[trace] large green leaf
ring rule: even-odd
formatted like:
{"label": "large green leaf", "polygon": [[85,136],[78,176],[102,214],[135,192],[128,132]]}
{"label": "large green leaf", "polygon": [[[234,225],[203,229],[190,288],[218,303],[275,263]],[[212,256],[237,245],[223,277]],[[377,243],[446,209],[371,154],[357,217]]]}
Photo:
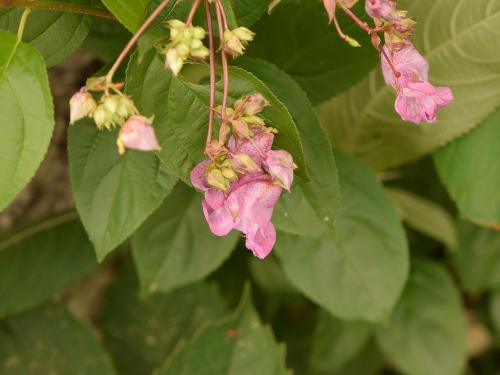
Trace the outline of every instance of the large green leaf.
{"label": "large green leaf", "polygon": [[33,47],[19,41],[15,34],[0,30],[0,126],[1,130],[0,143],[0,211],[4,208],[30,180],[44,157],[51,137],[54,125],[54,120],[52,98],[49,87],[46,67],[42,57]]}
{"label": "large green leaf", "polygon": [[[66,12],[59,12],[35,9],[29,17],[23,37],[23,41],[32,45],[37,48],[45,59],[47,66],[54,66],[64,61],[75,52],[85,39],[88,34],[91,21],[90,17],[85,15]],[[0,13],[0,29],[5,29],[13,32],[17,31],[20,19],[23,12],[23,8],[12,8]],[[66,2],[77,4],[89,5],[91,0],[67,0]]]}
{"label": "large green leaf", "polygon": [[[325,10],[320,1],[301,0],[296,2],[291,1],[283,3],[271,16],[265,17],[255,26],[256,37],[249,47],[249,55],[261,57],[270,62],[275,64],[298,82],[307,93],[314,103],[323,101],[345,90],[358,81],[377,63],[377,52],[372,48],[367,34],[339,11],[339,18],[345,32],[359,41],[363,44],[363,48],[354,48],[339,38],[333,26],[328,24],[328,18]],[[353,10],[360,15],[365,14],[362,10],[364,0]]]}
{"label": "large green leaf", "polygon": [[436,86],[451,86],[455,99],[450,108],[440,111],[438,124],[416,125],[402,122],[394,110],[395,90],[384,84],[378,67],[361,82],[346,93],[320,106],[318,110],[323,125],[341,149],[365,161],[377,169],[388,169],[416,159],[434,150],[470,130],[486,119],[500,104],[500,74],[499,63],[500,37],[493,31],[500,29],[500,3],[496,0],[457,1],[453,0],[403,0],[397,2],[400,9],[408,9],[418,22],[414,44],[430,62],[430,79]]}
{"label": "large green leaf", "polygon": [[2,375],[27,375],[72,374],[112,375],[115,373],[110,360],[99,344],[89,328],[76,321],[63,307],[55,305],[48,305],[43,307],[8,319],[0,322],[0,359]]}
{"label": "large green leaf", "polygon": [[70,127],[69,136],[70,175],[77,207],[85,227],[95,248],[99,260],[101,260],[130,236],[161,203],[174,186],[176,179],[167,173],[165,168],[154,153],[135,151],[128,151],[123,157],[118,154],[116,146],[117,131],[108,132],[99,130],[89,119]]}
{"label": "large green leaf", "polygon": [[500,288],[500,232],[476,226],[466,222],[462,222],[459,227],[458,247],[458,251],[453,254],[453,261],[464,285],[466,289],[474,291],[485,289],[494,290]]}
{"label": "large green leaf", "polygon": [[[146,116],[154,115],[158,138],[162,148],[159,154],[161,159],[169,169],[173,173],[184,181],[189,183],[189,174],[193,167],[204,158],[203,153],[208,123],[209,103],[209,93],[207,87],[188,83],[181,78],[174,77],[170,72],[165,69],[164,64],[155,51],[151,51],[143,57],[141,64],[137,60],[137,56],[132,60],[127,73],[127,83],[130,92]],[[299,135],[292,118],[286,108],[264,84],[253,75],[240,68],[232,67],[230,71],[231,84],[230,89],[230,94],[233,100],[249,93],[260,92],[270,101],[271,105],[262,112],[262,116],[269,125],[279,130],[274,146],[291,152],[296,163],[299,167],[298,173],[306,176],[303,151]]]}
{"label": "large green leaf", "polygon": [[401,293],[408,274],[408,251],[405,233],[395,209],[385,196],[381,186],[367,169],[357,162],[341,154],[335,154],[339,169],[342,201],[337,222],[338,241],[288,235],[282,233],[278,234],[277,252],[286,273],[291,282],[307,296],[334,315],[342,319],[355,320],[379,321],[387,318]]}
{"label": "large green leaf", "polygon": [[236,232],[226,237],[217,237],[211,233],[203,216],[201,204],[201,195],[184,185],[179,183],[172,193],[163,204],[144,224],[134,235],[132,239],[132,245],[133,253],[137,266],[142,289],[147,292],[164,291],[169,291],[202,279],[220,266],[229,256],[238,241],[238,236]]}
{"label": "large green leaf", "polygon": [[238,65],[250,71],[265,82],[273,92],[288,108],[298,128],[304,149],[310,180],[294,187],[291,194],[283,194],[276,208],[273,221],[279,229],[293,234],[313,236],[324,236],[332,238],[336,235],[334,225],[339,203],[339,193],[337,169],[331,146],[324,132],[321,128],[314,112],[305,94],[292,79],[273,65],[261,60],[242,59],[238,61]]}
{"label": "large green leaf", "polygon": [[413,260],[411,274],[408,284],[388,326],[381,325],[377,332],[377,340],[383,352],[403,373],[413,375],[455,375],[462,374],[466,359],[466,348],[467,342],[465,318],[460,295],[452,280],[443,268],[428,261],[418,260]]}
{"label": "large green leaf", "polygon": [[103,3],[124,26],[131,31],[134,32],[139,28],[146,13],[146,9],[151,0],[102,0]]}
{"label": "large green leaf", "polygon": [[311,364],[314,369],[319,371],[330,372],[334,371],[345,365],[353,359],[364,349],[371,335],[371,327],[368,323],[360,322],[342,321],[325,312],[321,312],[318,320],[313,339],[312,344]]}
{"label": "large green leaf", "polygon": [[438,151],[434,155],[435,164],[441,180],[458,207],[462,217],[483,225],[500,228],[500,153],[499,149],[500,139],[500,109],[475,130]]}
{"label": "large green leaf", "polygon": [[160,366],[167,355],[171,354],[180,340],[190,338],[195,331],[208,322],[221,318],[226,312],[225,303],[216,288],[204,283],[195,284],[167,294],[157,294],[145,300],[138,297],[139,290],[136,277],[130,266],[120,277],[117,283],[113,285],[106,297],[106,302],[99,323],[104,335],[104,343],[113,357],[115,364],[121,375],[127,375],[150,374],[153,369]]}
{"label": "large green leaf", "polygon": [[76,220],[77,216],[74,211],[49,218],[3,238],[0,242],[0,302],[0,318],[15,313],[28,309],[46,300],[72,282],[77,280],[93,269],[96,265],[92,247],[81,224]]}
{"label": "large green leaf", "polygon": [[276,343],[270,328],[263,326],[252,304],[248,289],[246,289],[239,307],[232,315],[221,321],[207,326],[198,332],[196,336],[185,344],[179,346],[175,353],[168,359],[161,370],[157,371],[155,375],[181,374],[202,375],[264,375],[287,374],[284,357],[284,348]]}
{"label": "large green leaf", "polygon": [[118,22],[102,18],[94,18],[89,33],[82,46],[83,49],[97,57],[106,63],[112,63],[123,49],[131,37],[130,32]]}

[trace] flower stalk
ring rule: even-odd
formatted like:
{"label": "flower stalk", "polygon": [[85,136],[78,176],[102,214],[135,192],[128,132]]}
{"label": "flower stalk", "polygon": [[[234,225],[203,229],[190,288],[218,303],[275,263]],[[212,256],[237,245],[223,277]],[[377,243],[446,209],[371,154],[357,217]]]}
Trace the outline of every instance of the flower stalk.
{"label": "flower stalk", "polygon": [[27,21],[28,18],[31,12],[31,9],[28,7],[26,7],[22,15],[19,25],[17,35],[18,41],[21,42],[23,37],[25,28]]}

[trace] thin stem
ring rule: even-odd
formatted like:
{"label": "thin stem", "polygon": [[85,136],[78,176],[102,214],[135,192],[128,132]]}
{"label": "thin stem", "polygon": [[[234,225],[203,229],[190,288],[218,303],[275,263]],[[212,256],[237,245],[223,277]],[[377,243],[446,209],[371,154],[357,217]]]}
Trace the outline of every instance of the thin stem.
{"label": "thin stem", "polygon": [[205,8],[207,20],[207,24],[209,40],[210,60],[210,101],[209,120],[207,136],[206,142],[207,146],[212,139],[212,135],[214,126],[214,111],[216,96],[216,70],[215,47],[212,18],[211,9],[208,0],[205,0]]}
{"label": "thin stem", "polygon": [[221,55],[223,75],[223,93],[221,113],[222,121],[224,123],[226,123],[226,112],[228,100],[229,82],[228,59],[223,45],[224,43],[224,33],[225,29],[223,25],[223,20],[224,10],[220,2],[221,1],[216,0],[216,9],[219,32],[219,36],[221,45]]}
{"label": "thin stem", "polygon": [[371,34],[374,32],[376,32],[371,28],[370,28],[368,24],[360,19],[348,8],[342,5],[341,6],[341,7],[346,14],[352,19],[353,19],[355,23],[369,34]]}
{"label": "thin stem", "polygon": [[200,6],[201,2],[201,0],[195,0],[188,16],[186,23],[187,26],[191,26],[192,24],[193,19],[197,11]]}
{"label": "thin stem", "polygon": [[30,16],[31,10],[31,9],[27,7],[26,7],[21,17],[18,29],[17,37],[19,42],[23,41],[22,40],[26,24],[29,14]]}
{"label": "thin stem", "polygon": [[225,29],[229,29],[226,12],[225,11],[221,1],[219,0],[215,0],[217,4],[221,11],[222,18],[224,26]]}
{"label": "thin stem", "polygon": [[112,84],[113,77],[117,70],[137,41],[140,37],[146,30],[151,24],[161,13],[167,6],[171,0],[163,0],[162,2],[153,12],[146,20],[139,29],[133,36],[123,50],[111,68],[106,76],[106,82],[108,86],[111,86]]}
{"label": "thin stem", "polygon": [[105,9],[100,7],[80,5],[67,2],[50,1],[42,0],[0,0],[0,8],[21,7],[29,7],[33,9],[41,9],[81,14],[97,16],[114,20],[115,18],[112,14]]}

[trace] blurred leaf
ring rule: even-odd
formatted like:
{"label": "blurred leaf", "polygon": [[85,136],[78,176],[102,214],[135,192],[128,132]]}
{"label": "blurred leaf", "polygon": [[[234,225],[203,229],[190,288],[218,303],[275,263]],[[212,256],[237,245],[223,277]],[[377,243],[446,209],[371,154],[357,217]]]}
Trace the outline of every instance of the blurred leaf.
{"label": "blurred leaf", "polygon": [[162,202],[174,186],[176,179],[171,176],[155,154],[137,151],[128,151],[123,157],[118,154],[116,143],[118,131],[99,131],[90,119],[78,123],[70,128],[68,141],[71,181],[77,207],[85,227],[95,248],[99,260],[101,260],[131,235]]}
{"label": "blurred leaf", "polygon": [[267,293],[288,299],[290,298],[294,299],[300,295],[296,288],[291,283],[277,261],[274,257],[269,257],[264,260],[261,260],[255,257],[248,258],[249,268],[253,278],[258,286]]}
{"label": "blurred leaf", "polygon": [[435,164],[441,180],[458,207],[462,217],[482,225],[495,227],[500,230],[500,154],[499,150],[500,138],[500,110],[498,110],[475,130],[434,153]]}
{"label": "blurred leaf", "polygon": [[335,155],[339,169],[342,201],[337,226],[339,239],[335,241],[288,235],[279,232],[276,250],[286,274],[294,285],[308,297],[334,315],[342,319],[353,320],[379,321],[387,318],[401,293],[408,274],[408,249],[403,228],[394,208],[385,196],[382,188],[370,172],[359,163],[339,153]]}
{"label": "blurred leaf", "polygon": [[[129,90],[144,114],[148,116],[155,114],[155,124],[159,141],[163,149],[159,153],[161,159],[169,169],[173,173],[185,182],[189,182],[189,175],[194,166],[204,158],[203,152],[205,145],[209,108],[209,94],[208,87],[192,84],[174,76],[164,68],[164,64],[153,50],[144,56],[143,62],[139,63],[136,54],[130,65],[127,74],[127,81]],[[275,141],[275,146],[288,151],[293,155],[296,163],[300,168],[298,173],[305,177],[307,176],[304,160],[303,151],[298,131],[287,109],[262,82],[253,75],[240,68],[232,67],[230,71],[231,84],[230,89],[230,95],[233,100],[250,93],[259,92],[269,100],[271,105],[262,112],[262,116],[270,126],[277,128],[279,132]]]}
{"label": "blurred leaf", "polygon": [[380,352],[375,343],[374,340],[370,340],[358,355],[346,364],[340,369],[335,372],[335,375],[379,375],[384,373],[382,370],[385,364],[385,360],[383,356]]}
{"label": "blurred leaf", "polygon": [[500,287],[500,232],[479,227],[463,221],[459,226],[458,251],[453,254],[453,262],[457,270],[466,289],[473,291],[485,289],[495,289]]}
{"label": "blurred leaf", "polygon": [[394,202],[402,218],[409,226],[438,241],[446,245],[448,249],[452,250],[456,249],[457,237],[456,225],[453,219],[445,209],[432,201],[405,190],[393,188],[387,188],[386,192],[391,200]]}
{"label": "blurred leaf", "polygon": [[132,246],[134,258],[137,265],[141,288],[145,292],[152,293],[156,291],[168,291],[202,279],[220,266],[229,256],[235,247],[238,240],[238,235],[235,231],[226,237],[218,237],[212,234],[203,216],[201,204],[201,195],[184,185],[179,183],[163,204],[144,224],[132,237]]}
{"label": "blurred leaf", "polygon": [[73,282],[79,279],[96,267],[96,263],[92,247],[83,228],[80,223],[75,212],[69,212],[48,218],[3,238],[0,241],[0,318],[29,309],[53,296],[56,292],[60,291]]}
{"label": "blurred leaf", "polygon": [[131,34],[119,23],[109,20],[95,17],[92,21],[90,32],[82,46],[83,49],[92,54],[104,62],[108,63],[112,63],[115,58],[119,55],[131,37]]}
{"label": "blurred leaf", "polygon": [[467,337],[466,332],[466,323],[460,295],[451,278],[441,266],[428,261],[413,259],[411,275],[408,284],[388,326],[380,326],[376,334],[379,345],[383,352],[394,365],[405,374],[414,375],[457,375],[463,373],[466,360]]}
{"label": "blurred leaf", "polygon": [[[44,10],[34,9],[28,20],[23,37],[24,42],[29,43],[41,53],[45,60],[47,66],[51,67],[63,62],[75,52],[80,46],[88,35],[91,22],[91,18],[85,15],[66,12],[60,12],[49,10]],[[17,32],[20,19],[24,9],[19,7],[7,9],[0,11],[0,29],[5,29],[13,32]],[[89,5],[91,0],[62,0],[62,2],[77,4]]]}
{"label": "blurred leaf", "polygon": [[273,65],[262,60],[250,59],[240,59],[237,64],[250,71],[265,83],[289,110],[298,128],[304,149],[310,181],[299,184],[293,188],[291,194],[283,194],[276,208],[273,221],[279,229],[292,234],[335,238],[335,221],[339,205],[338,173],[330,143],[320,126],[316,116],[305,94],[292,79]]}
{"label": "blurred leaf", "polygon": [[317,323],[313,340],[311,360],[313,369],[321,371],[334,371],[339,369],[353,359],[363,350],[371,336],[371,324],[360,322],[342,321],[325,312],[322,312]]}
{"label": "blurred leaf", "polygon": [[103,3],[113,14],[126,28],[132,32],[135,32],[139,28],[146,13],[146,9],[151,0],[102,0]]}
{"label": "blurred leaf", "polygon": [[402,0],[397,2],[399,8],[408,10],[410,15],[419,22],[413,43],[430,62],[430,81],[437,86],[451,86],[455,99],[450,108],[440,111],[438,124],[417,126],[400,120],[394,109],[395,92],[393,88],[385,85],[378,68],[348,92],[331,100],[318,108],[320,120],[330,136],[342,150],[366,162],[378,170],[388,169],[419,158],[469,131],[487,118],[500,104],[500,70],[498,66],[498,51],[500,47],[500,37],[493,31],[500,29],[500,2],[493,0],[466,1],[459,3],[455,0]]}
{"label": "blurred leaf", "polygon": [[116,284],[112,286],[106,297],[106,301],[99,324],[103,332],[105,345],[110,352],[121,375],[127,375],[150,374],[153,369],[161,365],[165,357],[172,352],[179,341],[191,337],[195,331],[208,321],[212,321],[220,318],[226,313],[225,303],[217,290],[213,287],[205,283],[198,283],[167,294],[158,294],[144,300],[139,299],[139,290],[137,280],[133,270],[130,266],[122,274]]}
{"label": "blurred leaf", "polygon": [[[339,11],[338,16],[344,32],[364,44],[362,48],[353,48],[344,41],[340,39],[333,26],[328,24],[328,18],[321,1],[302,0],[297,2],[284,2],[269,16],[264,17],[255,27],[256,37],[249,47],[249,55],[262,58],[276,65],[294,79],[307,93],[312,102],[317,103],[330,98],[345,90],[365,76],[378,60],[376,51],[372,48],[367,34]],[[360,15],[365,15],[361,5],[353,9]]]}
{"label": "blurred leaf", "polygon": [[109,375],[115,374],[109,358],[99,344],[89,328],[76,321],[63,307],[55,305],[48,305],[43,307],[8,319],[0,322],[0,362],[2,366],[2,375],[38,375],[61,374],[76,374]]}
{"label": "blurred leaf", "polygon": [[0,211],[4,209],[25,185],[30,181],[46,153],[54,126],[54,119],[52,99],[49,87],[45,63],[37,50],[28,44],[19,42],[15,34],[0,30],[0,127],[2,132],[0,139]]}
{"label": "blurred leaf", "polygon": [[288,374],[285,365],[284,348],[276,343],[270,328],[262,326],[259,318],[252,305],[249,288],[246,288],[239,306],[235,312],[225,319],[213,324],[208,325],[197,333],[190,341],[180,346],[166,362],[162,369],[156,372],[155,375],[180,374],[196,375],[200,374],[209,375],[247,375]]}
{"label": "blurred leaf", "polygon": [[498,342],[498,338],[500,334],[500,290],[499,292],[498,290],[491,294],[489,302],[489,313],[497,339],[497,343]]}

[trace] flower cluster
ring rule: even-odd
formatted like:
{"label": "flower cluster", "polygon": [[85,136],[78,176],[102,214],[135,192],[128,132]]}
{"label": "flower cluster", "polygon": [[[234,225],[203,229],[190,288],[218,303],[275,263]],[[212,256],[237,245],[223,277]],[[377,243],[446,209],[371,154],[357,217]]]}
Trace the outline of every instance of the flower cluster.
{"label": "flower cluster", "polygon": [[385,35],[385,44],[381,54],[382,70],[386,84],[391,85],[396,89],[397,93],[395,108],[403,120],[413,122],[418,124],[423,122],[432,123],[436,122],[438,109],[449,105],[453,100],[452,91],[447,87],[434,87],[428,80],[429,64],[425,59],[415,48],[409,39],[415,23],[407,16],[406,12],[396,10],[396,1],[386,0],[366,0],[365,8],[369,16],[375,19],[376,24],[386,28]]}
{"label": "flower cluster", "polygon": [[[141,116],[135,106],[131,98],[124,94],[120,90],[120,85],[114,85],[110,87],[116,94],[109,94],[105,82],[105,78],[92,78],[87,81],[87,85],[81,88],[70,100],[70,123],[72,124],[86,117],[92,118],[99,130],[105,129],[110,130],[116,127],[120,127],[117,143],[120,155],[124,153],[126,148],[144,151],[154,151],[160,149],[152,124],[152,120]],[[98,102],[96,101],[91,93],[92,91],[96,92],[105,91]]]}
{"label": "flower cluster", "polygon": [[[202,204],[204,214],[211,230],[216,236],[224,236],[235,229],[246,235],[246,246],[259,258],[265,258],[271,251],[276,239],[276,232],[271,220],[274,207],[281,194],[283,189],[290,190],[293,180],[295,166],[292,156],[284,150],[272,150],[275,130],[265,126],[264,121],[256,115],[269,103],[259,94],[253,94],[238,100],[233,108],[227,108],[227,121],[230,125],[230,129],[221,129],[222,137],[208,149],[213,151],[209,159],[203,161],[194,168],[191,174],[191,180],[194,186],[205,193],[205,198]],[[231,135],[226,143],[225,139],[230,131]]]}
{"label": "flower cluster", "polygon": [[178,20],[172,20],[167,23],[170,30],[170,43],[166,46],[164,51],[166,59],[165,62],[166,67],[171,70],[174,75],[177,75],[181,70],[185,62],[190,58],[197,59],[203,59],[209,56],[209,49],[203,45],[203,40],[206,36],[206,32],[203,28],[190,25]]}
{"label": "flower cluster", "polygon": [[252,31],[244,27],[239,27],[232,30],[226,29],[223,35],[224,43],[223,49],[224,47],[225,51],[234,57],[237,57],[244,54],[246,47],[250,41],[252,41],[255,35]]}

